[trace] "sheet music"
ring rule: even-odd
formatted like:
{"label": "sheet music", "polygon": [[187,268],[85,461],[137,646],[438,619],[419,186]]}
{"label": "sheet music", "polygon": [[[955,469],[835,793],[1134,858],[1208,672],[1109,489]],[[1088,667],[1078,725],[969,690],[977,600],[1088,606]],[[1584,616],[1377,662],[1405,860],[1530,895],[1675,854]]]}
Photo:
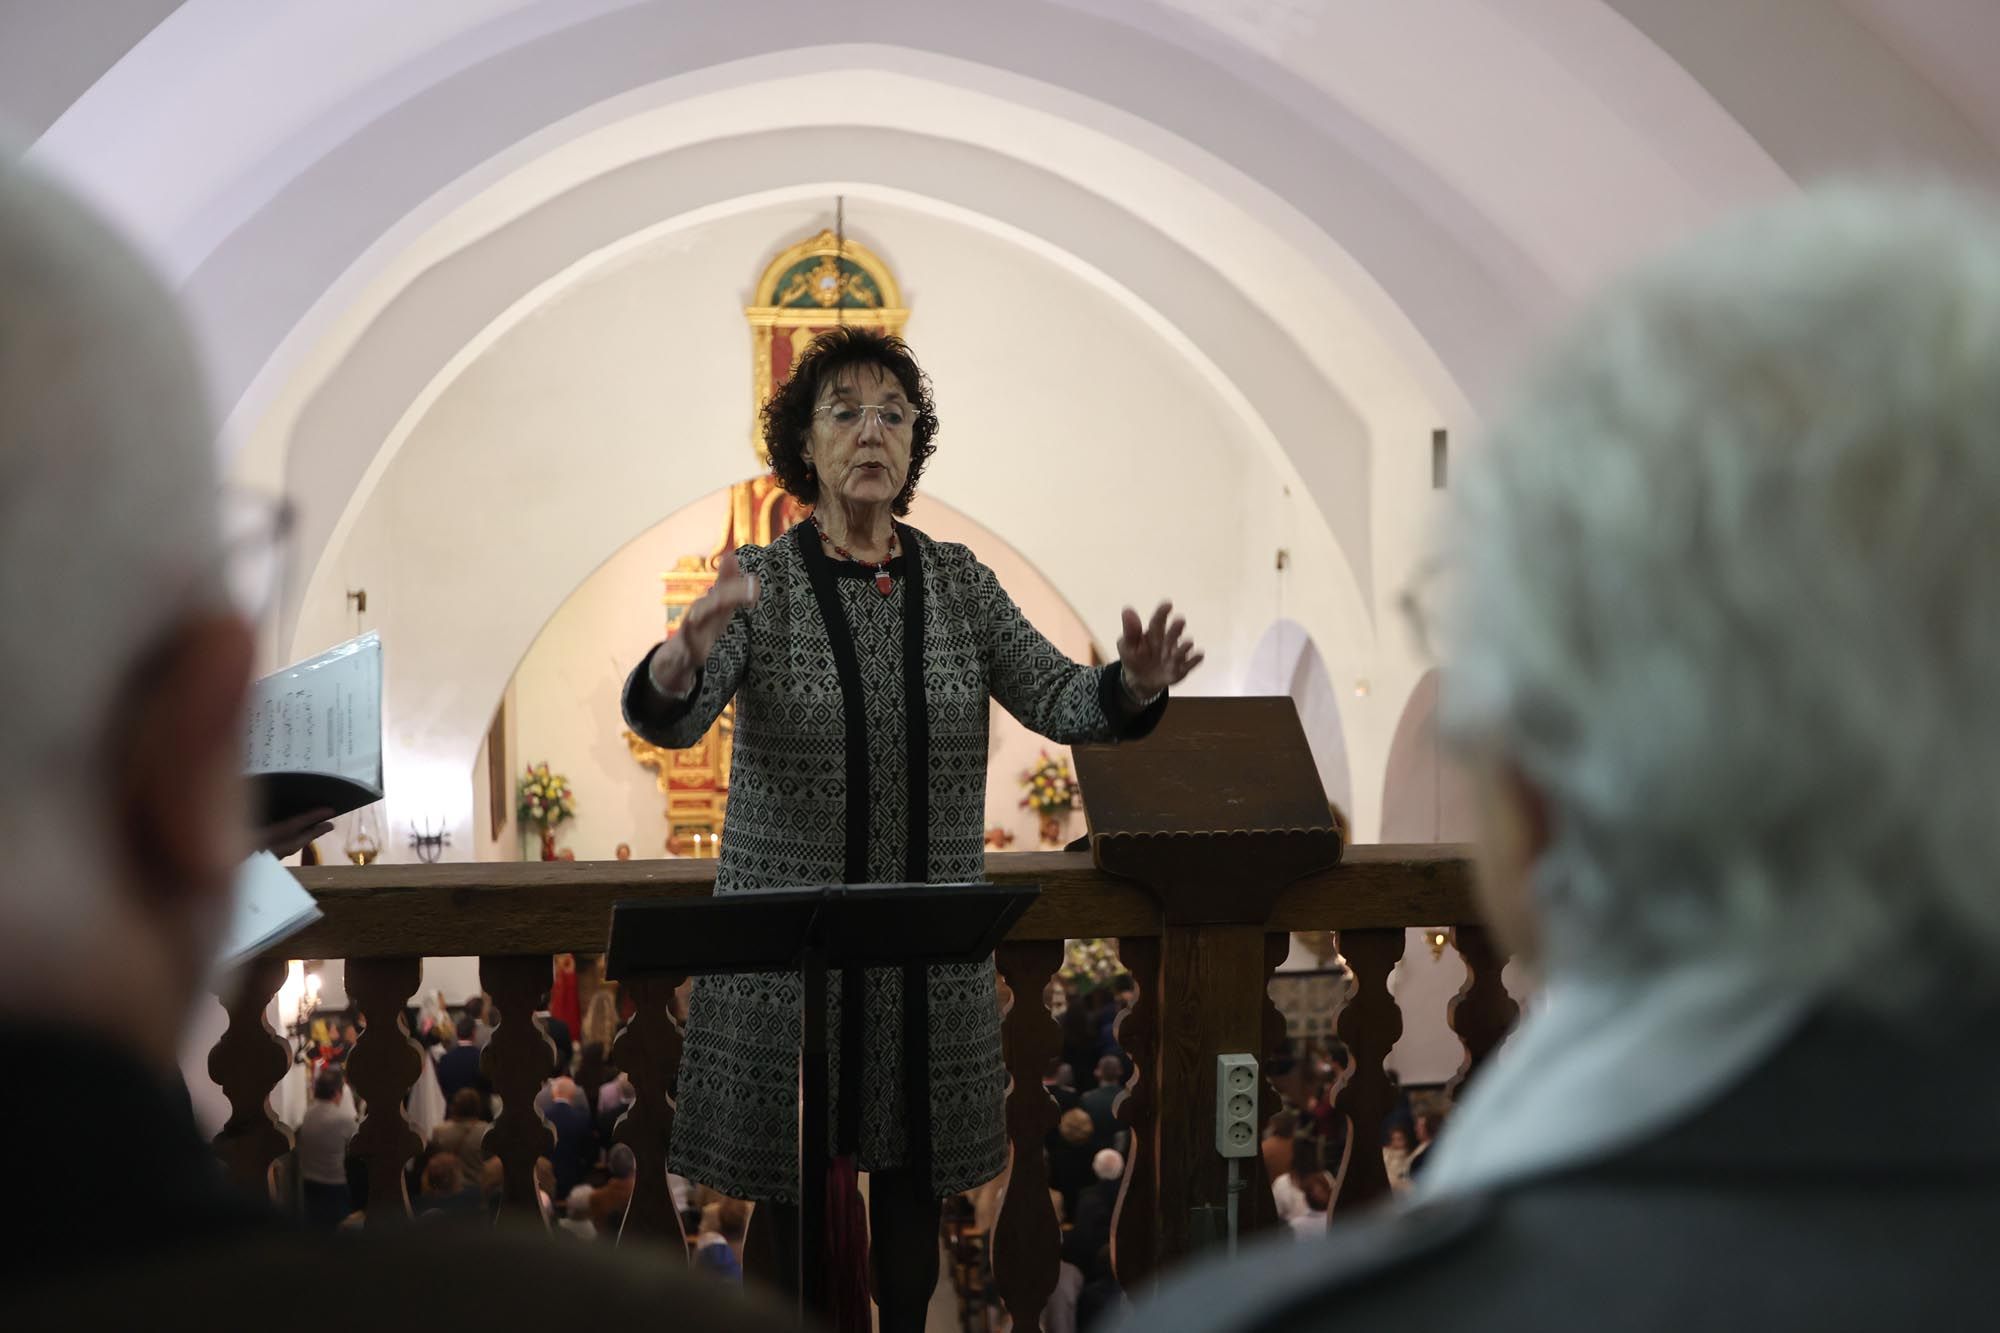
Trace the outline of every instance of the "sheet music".
{"label": "sheet music", "polygon": [[382,785],[381,703],[382,669],[380,634],[370,632],[306,661],[255,682],[249,703],[244,772],[250,775],[274,773],[320,773],[338,776],[380,792]]}

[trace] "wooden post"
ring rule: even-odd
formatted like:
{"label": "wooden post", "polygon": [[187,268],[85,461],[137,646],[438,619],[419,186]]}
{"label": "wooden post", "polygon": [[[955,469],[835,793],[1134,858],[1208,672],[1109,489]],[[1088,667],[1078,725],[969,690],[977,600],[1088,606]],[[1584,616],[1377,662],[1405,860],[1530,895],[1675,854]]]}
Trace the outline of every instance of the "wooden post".
{"label": "wooden post", "polygon": [[1336,1030],[1355,1063],[1336,1100],[1336,1110],[1349,1119],[1348,1164],[1336,1203],[1344,1210],[1388,1194],[1390,1187],[1381,1151],[1383,1125],[1397,1101],[1383,1065],[1402,1033],[1403,1023],[1397,1001],[1387,988],[1388,976],[1405,951],[1406,936],[1404,928],[1339,931],[1339,948],[1355,976],[1356,993],[1340,1014]]}
{"label": "wooden post", "polygon": [[688,1258],[683,1223],[672,1201],[666,1167],[676,1106],[668,1091],[677,1077],[683,1050],[683,1032],[668,1009],[681,977],[634,978],[622,984],[635,1002],[636,1014],[617,1036],[611,1054],[616,1064],[631,1077],[637,1099],[618,1120],[613,1137],[633,1150],[638,1165],[632,1199],[617,1235],[620,1243],[639,1238],[666,1242],[672,1263],[685,1263]]}
{"label": "wooden post", "polygon": [[[1196,1209],[1226,1210],[1228,1168],[1215,1147],[1215,1058],[1228,1052],[1265,1053],[1268,925],[1280,894],[1294,880],[1337,864],[1342,844],[1294,707],[1289,699],[1197,699],[1175,700],[1155,735],[1134,745],[1077,747],[1075,752],[1098,867],[1144,886],[1160,908],[1163,926],[1157,973],[1139,978],[1161,1001],[1156,1050],[1131,1052],[1136,1062],[1153,1064],[1155,1103],[1175,1110],[1156,1119],[1156,1257],[1163,1266],[1185,1257],[1197,1242]],[[1251,1183],[1262,1177],[1253,1161],[1245,1161]],[[1252,1202],[1252,1226],[1262,1216]]]}
{"label": "wooden post", "polygon": [[1518,1006],[1506,989],[1501,976],[1508,960],[1485,926],[1461,925],[1452,932],[1453,943],[1467,967],[1467,979],[1448,1004],[1447,1021],[1465,1048],[1465,1059],[1447,1090],[1454,1099],[1512,1029],[1518,1017]]}
{"label": "wooden post", "polygon": [[[1286,1020],[1269,993],[1270,979],[1290,954],[1291,936],[1285,932],[1270,932],[1264,936],[1262,1018],[1262,1044],[1256,1049],[1264,1076],[1259,1089],[1259,1131],[1282,1107],[1283,1096],[1269,1077],[1272,1057],[1287,1048]],[[1246,1234],[1274,1229],[1281,1225],[1272,1190],[1274,1183],[1265,1168],[1260,1142],[1260,1152],[1244,1164],[1250,1185],[1242,1200],[1243,1229]]]}
{"label": "wooden post", "polygon": [[480,958],[480,984],[502,1015],[481,1058],[481,1068],[501,1100],[502,1111],[485,1137],[484,1148],[501,1158],[504,1179],[503,1212],[538,1221],[540,1214],[534,1175],[536,1160],[552,1151],[553,1132],[533,1103],[555,1063],[555,1046],[532,1016],[553,976],[550,954]]}
{"label": "wooden post", "polygon": [[346,986],[368,1024],[346,1063],[347,1082],[367,1107],[350,1147],[350,1153],[367,1164],[368,1193],[364,1224],[373,1229],[406,1221],[411,1215],[404,1173],[408,1161],[423,1148],[423,1142],[410,1126],[402,1101],[421,1074],[422,1051],[409,1036],[404,1009],[420,984],[421,957],[349,959],[346,970]]}
{"label": "wooden post", "polygon": [[1006,943],[996,953],[996,963],[1014,999],[1003,1023],[1003,1045],[1011,1084],[1006,1103],[1006,1125],[1011,1147],[1011,1169],[1002,1210],[993,1230],[994,1283],[1017,1330],[1038,1330],[1043,1310],[1059,1281],[1060,1226],[1050,1198],[1044,1139],[1058,1121],[1056,1105],[1040,1081],[1049,1061],[1061,1052],[1061,1032],[1041,1001],[1047,984],[1063,961],[1061,941]]}
{"label": "wooden post", "polygon": [[270,1025],[266,1014],[272,998],[283,984],[288,964],[283,957],[263,956],[249,963],[237,977],[233,994],[222,994],[230,1024],[208,1056],[208,1072],[228,1098],[232,1112],[213,1142],[232,1180],[242,1188],[268,1198],[271,1165],[293,1147],[290,1134],[277,1123],[270,1110],[270,1094],[290,1070],[289,1047]]}
{"label": "wooden post", "polygon": [[1113,1222],[1112,1256],[1114,1275],[1125,1290],[1135,1290],[1151,1279],[1157,1270],[1158,1160],[1158,1100],[1155,1094],[1162,999],[1159,988],[1161,944],[1156,936],[1130,936],[1119,939],[1120,961],[1139,983],[1137,1002],[1117,1020],[1116,1039],[1134,1062],[1134,1074],[1115,1107],[1115,1115],[1131,1132],[1127,1170]]}

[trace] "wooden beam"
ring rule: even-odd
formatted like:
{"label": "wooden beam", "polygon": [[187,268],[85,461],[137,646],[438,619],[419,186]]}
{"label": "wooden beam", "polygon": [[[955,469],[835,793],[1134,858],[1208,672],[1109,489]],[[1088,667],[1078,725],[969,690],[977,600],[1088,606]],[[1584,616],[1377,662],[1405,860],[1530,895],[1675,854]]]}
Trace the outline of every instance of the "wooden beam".
{"label": "wooden beam", "polygon": [[[616,902],[706,895],[713,891],[714,860],[685,858],[626,862],[513,862],[299,867],[294,873],[318,901],[324,919],[280,946],[284,956],[334,958],[529,954],[598,951],[604,948],[611,908]],[[1445,846],[1360,846],[1348,848],[1341,865],[1293,883],[1279,897],[1268,928],[1287,931],[1463,924],[1477,921],[1463,849]],[[991,853],[985,869],[993,882],[1040,884],[1044,896],[1009,936],[1016,940],[1159,935],[1159,911],[1139,887],[1096,870],[1088,853]]]}

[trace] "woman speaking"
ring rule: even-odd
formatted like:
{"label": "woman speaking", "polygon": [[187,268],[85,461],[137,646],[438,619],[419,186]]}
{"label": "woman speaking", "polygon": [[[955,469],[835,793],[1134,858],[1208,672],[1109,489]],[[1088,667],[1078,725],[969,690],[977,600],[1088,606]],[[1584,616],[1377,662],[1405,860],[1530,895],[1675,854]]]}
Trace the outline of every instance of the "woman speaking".
{"label": "woman speaking", "polygon": [[[656,746],[693,745],[734,698],[737,712],[727,823],[715,891],[870,882],[965,882],[982,876],[989,695],[1031,729],[1059,743],[1139,738],[1156,726],[1171,688],[1202,660],[1165,603],[1145,623],[1126,609],[1118,663],[1097,670],[1069,661],[1024,616],[966,546],[935,541],[903,523],[938,428],[927,379],[901,339],[846,327],[819,336],[763,411],[763,435],[778,480],[813,516],[766,547],[745,546],[722,557],[714,586],[630,675],[623,698],[628,725]],[[939,1199],[995,1177],[1007,1163],[998,1003],[992,965],[931,966],[926,991],[910,1006],[930,1024],[928,1142],[913,1143],[904,1101],[901,973],[885,968],[831,984],[829,1019],[832,1147],[869,1171],[876,1293],[884,1333],[920,1328],[936,1278]],[[705,978],[693,990],[671,1151],[673,1170],[725,1193],[775,1208],[781,1237],[796,1234],[796,1059],[800,1044],[800,982],[796,974]],[[861,1060],[842,1083],[842,1059]]]}

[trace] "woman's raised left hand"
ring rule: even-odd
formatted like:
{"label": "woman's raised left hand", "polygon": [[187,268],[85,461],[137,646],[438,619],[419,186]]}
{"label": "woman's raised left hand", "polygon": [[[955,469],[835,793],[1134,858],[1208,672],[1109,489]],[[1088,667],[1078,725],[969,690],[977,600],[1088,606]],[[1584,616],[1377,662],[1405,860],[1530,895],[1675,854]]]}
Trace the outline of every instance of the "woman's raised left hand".
{"label": "woman's raised left hand", "polygon": [[1144,625],[1133,608],[1125,607],[1119,653],[1127,689],[1140,701],[1146,701],[1185,679],[1205,658],[1191,640],[1184,638],[1185,618],[1172,617],[1172,603],[1163,601]]}

